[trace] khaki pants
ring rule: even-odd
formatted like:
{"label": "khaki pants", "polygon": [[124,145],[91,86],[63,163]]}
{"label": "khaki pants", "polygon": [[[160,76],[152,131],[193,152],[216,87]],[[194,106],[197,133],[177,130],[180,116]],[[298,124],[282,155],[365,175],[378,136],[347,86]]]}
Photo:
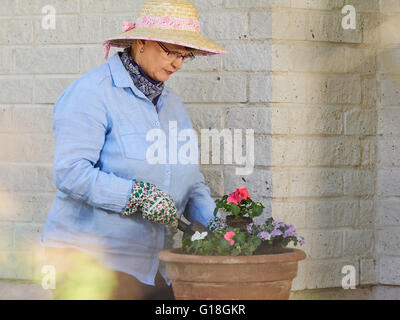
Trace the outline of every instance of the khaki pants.
{"label": "khaki pants", "polygon": [[139,281],[131,275],[106,268],[99,262],[87,254],[78,250],[70,248],[59,248],[45,247],[46,259],[46,263],[55,267],[56,273],[56,289],[52,290],[54,299],[59,300],[131,300],[174,300],[172,288],[166,284],[162,276],[158,273],[155,280],[155,286],[147,285]]}

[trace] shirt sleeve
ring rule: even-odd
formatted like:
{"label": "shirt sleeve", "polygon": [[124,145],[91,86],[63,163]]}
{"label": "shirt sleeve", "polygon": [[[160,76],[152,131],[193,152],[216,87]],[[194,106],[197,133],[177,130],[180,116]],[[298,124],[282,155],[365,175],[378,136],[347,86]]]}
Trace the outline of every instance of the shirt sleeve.
{"label": "shirt sleeve", "polygon": [[76,200],[84,202],[92,206],[116,212],[123,212],[129,200],[134,181],[121,178],[110,172],[103,172],[97,165],[106,137],[109,127],[109,123],[106,109],[101,99],[101,95],[88,84],[81,84],[79,80],[68,88],[56,102],[54,107],[53,122],[53,132],[55,144],[54,169],[54,181],[57,188]]}
{"label": "shirt sleeve", "polygon": [[210,188],[205,185],[204,176],[198,169],[198,177],[197,181],[193,185],[189,194],[189,199],[186,206],[183,214],[189,221],[193,222],[197,221],[206,226],[210,219],[214,218],[213,212],[216,206],[215,202],[212,198],[210,194]]}

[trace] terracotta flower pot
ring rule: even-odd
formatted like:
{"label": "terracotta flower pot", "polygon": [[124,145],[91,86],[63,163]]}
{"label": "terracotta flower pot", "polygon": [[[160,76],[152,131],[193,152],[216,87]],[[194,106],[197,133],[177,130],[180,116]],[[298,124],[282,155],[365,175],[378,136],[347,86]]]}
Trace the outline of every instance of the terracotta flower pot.
{"label": "terracotta flower pot", "polygon": [[166,262],[167,277],[172,280],[175,298],[179,300],[229,300],[233,299],[248,300],[285,300],[289,299],[292,280],[297,276],[298,261],[306,258],[304,251],[298,249],[284,248],[285,253],[276,254],[245,256],[205,256],[182,254],[180,249],[176,248],[162,251],[158,254],[159,259]]}

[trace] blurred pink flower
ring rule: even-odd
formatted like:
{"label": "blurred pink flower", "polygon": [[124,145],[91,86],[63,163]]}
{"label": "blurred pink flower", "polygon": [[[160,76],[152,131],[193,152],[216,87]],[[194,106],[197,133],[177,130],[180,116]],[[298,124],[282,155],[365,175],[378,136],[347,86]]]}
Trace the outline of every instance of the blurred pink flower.
{"label": "blurred pink flower", "polygon": [[250,196],[248,191],[243,185],[235,190],[235,192],[229,194],[229,197],[227,198],[227,202],[233,203],[236,205],[244,199],[246,199],[250,198]]}
{"label": "blurred pink flower", "polygon": [[235,241],[234,242],[233,238],[235,235],[235,233],[233,232],[226,232],[224,236],[224,239],[228,241],[231,247],[233,245]]}

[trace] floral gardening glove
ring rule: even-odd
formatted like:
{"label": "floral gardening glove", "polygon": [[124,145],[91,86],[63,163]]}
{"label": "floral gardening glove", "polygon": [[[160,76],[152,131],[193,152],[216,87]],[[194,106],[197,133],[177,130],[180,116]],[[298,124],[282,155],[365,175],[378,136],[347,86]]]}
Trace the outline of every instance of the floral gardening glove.
{"label": "floral gardening glove", "polygon": [[126,215],[130,215],[134,213],[139,209],[141,209],[143,218],[152,222],[163,224],[167,224],[172,232],[176,233],[178,224],[177,211],[172,198],[170,196],[159,189],[153,184],[137,180],[133,186],[129,202],[123,214]]}

